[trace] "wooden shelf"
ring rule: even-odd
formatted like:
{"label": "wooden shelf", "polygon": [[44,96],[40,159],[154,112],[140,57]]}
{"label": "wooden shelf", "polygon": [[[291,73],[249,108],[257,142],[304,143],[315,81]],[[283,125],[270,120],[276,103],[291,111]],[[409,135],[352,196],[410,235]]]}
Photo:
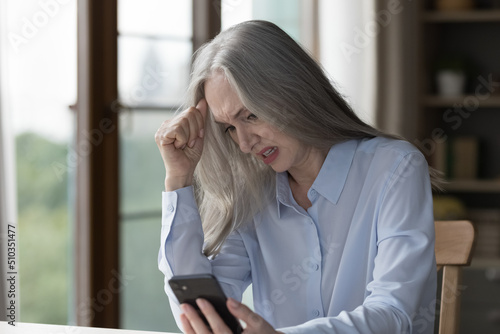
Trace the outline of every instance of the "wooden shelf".
{"label": "wooden shelf", "polygon": [[444,184],[443,187],[445,191],[456,192],[486,193],[500,193],[500,180],[454,180]]}
{"label": "wooden shelf", "polygon": [[430,23],[460,23],[489,22],[500,22],[500,10],[494,9],[496,10],[488,10],[459,11],[427,11],[423,13],[423,21]]}
{"label": "wooden shelf", "polygon": [[500,95],[492,95],[488,98],[483,100],[477,98],[473,95],[467,95],[456,97],[443,97],[434,95],[431,95],[423,97],[422,102],[425,107],[438,107],[440,108],[453,107],[458,104],[458,105],[462,105],[470,98],[474,99],[470,101],[476,102],[479,101],[479,108],[500,108]]}

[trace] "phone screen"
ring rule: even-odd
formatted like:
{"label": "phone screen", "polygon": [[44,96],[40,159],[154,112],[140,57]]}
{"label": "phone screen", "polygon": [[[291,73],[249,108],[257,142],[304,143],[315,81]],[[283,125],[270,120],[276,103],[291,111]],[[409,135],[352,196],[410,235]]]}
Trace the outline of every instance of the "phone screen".
{"label": "phone screen", "polygon": [[187,303],[194,307],[207,326],[210,327],[207,321],[196,303],[196,298],[202,298],[210,302],[232,332],[238,334],[242,332],[242,328],[239,322],[228,310],[226,304],[227,299],[223,291],[215,277],[210,274],[202,274],[198,275],[194,275],[174,276],[169,280],[169,284],[180,303]]}

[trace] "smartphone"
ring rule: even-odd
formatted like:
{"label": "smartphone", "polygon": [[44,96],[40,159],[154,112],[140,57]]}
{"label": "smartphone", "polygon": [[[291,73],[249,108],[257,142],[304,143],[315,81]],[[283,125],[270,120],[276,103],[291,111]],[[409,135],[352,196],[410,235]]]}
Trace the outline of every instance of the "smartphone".
{"label": "smartphone", "polygon": [[208,327],[210,327],[208,322],[199,308],[196,303],[196,298],[202,298],[210,302],[232,332],[236,334],[240,334],[243,330],[238,319],[233,316],[229,311],[226,305],[227,298],[226,297],[216,278],[210,274],[198,274],[196,275],[192,275],[174,276],[169,280],[169,284],[178,300],[180,304],[185,303],[192,305]]}

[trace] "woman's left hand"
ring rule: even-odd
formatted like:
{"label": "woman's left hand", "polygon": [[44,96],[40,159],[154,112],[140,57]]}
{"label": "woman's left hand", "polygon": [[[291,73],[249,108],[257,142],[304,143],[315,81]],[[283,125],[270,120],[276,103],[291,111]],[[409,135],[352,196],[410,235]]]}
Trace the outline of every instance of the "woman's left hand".
{"label": "woman's left hand", "polygon": [[[194,308],[187,304],[182,304],[181,309],[184,313],[180,316],[184,332],[188,334],[207,334],[211,333],[218,334],[231,334],[230,329],[226,326],[224,322],[210,303],[203,299],[197,299],[196,301],[199,308],[206,318],[210,325],[212,332],[207,327]],[[228,298],[227,305],[230,312],[238,319],[246,323],[246,327],[243,332],[245,334],[271,334],[281,333],[274,330],[270,324],[257,314],[252,311],[246,306],[231,298]]]}

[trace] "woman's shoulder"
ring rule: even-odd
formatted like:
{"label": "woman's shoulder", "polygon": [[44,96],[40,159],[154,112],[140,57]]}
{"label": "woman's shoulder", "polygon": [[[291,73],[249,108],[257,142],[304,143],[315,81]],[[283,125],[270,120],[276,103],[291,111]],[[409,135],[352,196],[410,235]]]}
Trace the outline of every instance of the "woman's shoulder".
{"label": "woman's shoulder", "polygon": [[409,142],[405,140],[386,137],[380,136],[376,136],[378,137],[369,138],[361,140],[358,146],[358,150],[363,151],[368,153],[370,152],[376,155],[385,155],[390,154],[398,156],[405,156],[409,154],[415,154],[420,155],[422,154],[419,149]]}
{"label": "woman's shoulder", "polygon": [[395,171],[399,166],[403,166],[408,163],[412,165],[419,166],[423,169],[428,170],[426,159],[419,149],[407,141],[379,136],[374,138],[364,139],[359,141],[354,159],[354,164],[360,168],[366,168],[367,173],[373,174],[378,171],[385,174],[389,171]]}

